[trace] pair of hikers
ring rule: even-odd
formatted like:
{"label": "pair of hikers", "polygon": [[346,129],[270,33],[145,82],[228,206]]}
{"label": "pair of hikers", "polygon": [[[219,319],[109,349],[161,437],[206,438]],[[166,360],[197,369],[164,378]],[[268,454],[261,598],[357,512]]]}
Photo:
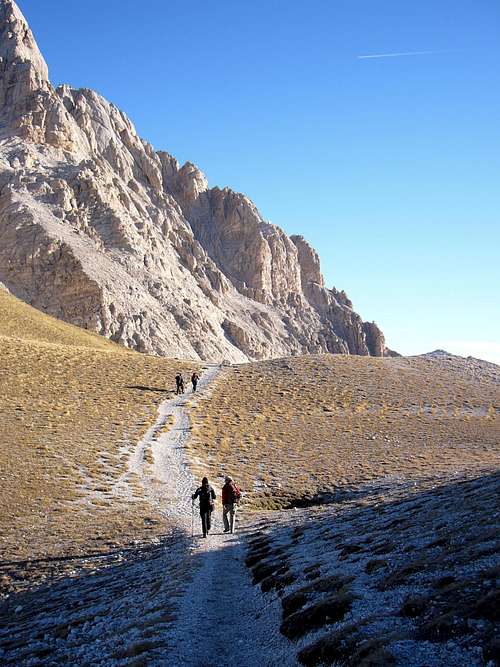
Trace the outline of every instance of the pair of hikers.
{"label": "pair of hikers", "polygon": [[[184,394],[184,378],[180,372],[175,376],[176,388],[176,395]],[[196,392],[198,381],[199,383],[199,376],[196,371],[191,375],[192,391]]]}
{"label": "pair of hikers", "polygon": [[[224,533],[234,533],[235,529],[235,516],[237,506],[241,497],[241,492],[230,476],[226,476],[224,485],[222,489],[223,518],[224,526]],[[210,484],[207,477],[203,477],[201,486],[195,492],[192,496],[193,503],[198,496],[199,498],[199,505],[202,527],[203,537],[206,538],[211,528],[211,513],[214,512],[216,495],[214,490]]]}

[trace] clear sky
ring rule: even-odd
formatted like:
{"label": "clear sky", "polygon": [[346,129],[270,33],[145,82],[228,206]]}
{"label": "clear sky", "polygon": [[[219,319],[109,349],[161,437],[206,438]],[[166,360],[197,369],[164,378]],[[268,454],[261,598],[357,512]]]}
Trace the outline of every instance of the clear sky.
{"label": "clear sky", "polygon": [[[264,217],[291,233],[302,233],[319,251],[327,284],[347,291],[362,318],[376,321],[385,332],[388,345],[403,353],[422,353],[439,347],[500,362],[499,252],[500,242],[500,7],[498,0],[246,0],[174,0],[18,0],[49,66],[52,83],[94,88],[129,114],[141,136],[184,161],[194,161],[206,174],[211,185],[227,185],[252,197]],[[414,55],[360,56],[409,53]]]}

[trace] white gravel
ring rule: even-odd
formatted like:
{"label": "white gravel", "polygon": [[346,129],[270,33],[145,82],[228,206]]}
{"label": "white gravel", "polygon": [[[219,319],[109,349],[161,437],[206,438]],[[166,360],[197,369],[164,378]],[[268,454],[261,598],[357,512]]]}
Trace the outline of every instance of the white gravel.
{"label": "white gravel", "polygon": [[243,667],[293,667],[298,664],[295,658],[295,647],[278,632],[281,609],[277,597],[268,594],[265,600],[258,585],[253,587],[249,572],[244,563],[245,551],[241,535],[211,534],[207,540],[200,539],[194,554],[193,563],[196,571],[190,586],[183,597],[172,650],[168,653],[171,664],[188,667],[211,667],[215,665],[239,665]]}
{"label": "white gravel", "polygon": [[[189,463],[185,454],[185,448],[190,436],[190,428],[189,413],[186,405],[188,401],[193,405],[205,394],[220,372],[220,365],[207,365],[201,376],[196,393],[189,392],[163,402],[158,408],[158,416],[154,424],[146,433],[144,437],[136,446],[129,459],[128,466],[128,475],[133,474],[137,475],[144,489],[145,496],[165,517],[173,520],[181,527],[188,529],[191,513],[191,494],[195,481],[189,468]],[[144,452],[150,445],[155,463],[149,465],[144,457]],[[167,431],[159,433],[171,416],[174,422]]]}

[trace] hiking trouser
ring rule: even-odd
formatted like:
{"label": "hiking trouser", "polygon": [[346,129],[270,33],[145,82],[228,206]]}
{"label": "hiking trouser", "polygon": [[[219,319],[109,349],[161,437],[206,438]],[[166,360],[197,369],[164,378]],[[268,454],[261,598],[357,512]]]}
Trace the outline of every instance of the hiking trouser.
{"label": "hiking trouser", "polygon": [[207,534],[211,527],[211,514],[210,510],[208,510],[200,512],[201,519],[203,535],[205,536]]}
{"label": "hiking trouser", "polygon": [[[236,505],[233,503],[223,505],[223,516],[224,530],[234,533],[235,527],[235,521]],[[229,519],[227,518],[229,514]]]}

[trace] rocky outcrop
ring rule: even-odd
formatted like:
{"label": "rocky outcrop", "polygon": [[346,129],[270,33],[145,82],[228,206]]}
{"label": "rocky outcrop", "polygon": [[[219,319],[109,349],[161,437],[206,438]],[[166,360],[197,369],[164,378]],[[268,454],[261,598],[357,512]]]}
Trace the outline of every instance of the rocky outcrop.
{"label": "rocky outcrop", "polygon": [[344,292],[325,288],[317,254],[301,236],[288,237],[281,229],[265,221],[253,203],[244,195],[225,188],[210,188],[203,173],[190,161],[181,166],[170,154],[156,151],[138,136],[127,116],[92,90],[50,86],[47,66],[19,9],[12,0],[0,0],[0,280],[9,290],[45,312],[100,333],[133,349],[172,356],[239,361],[304,353],[335,352],[384,355],[383,335],[375,324],[362,323]]}
{"label": "rocky outcrop", "polygon": [[366,344],[370,352],[374,356],[384,356],[385,350],[385,340],[378,326],[373,322],[363,322],[363,329],[365,336]]}

